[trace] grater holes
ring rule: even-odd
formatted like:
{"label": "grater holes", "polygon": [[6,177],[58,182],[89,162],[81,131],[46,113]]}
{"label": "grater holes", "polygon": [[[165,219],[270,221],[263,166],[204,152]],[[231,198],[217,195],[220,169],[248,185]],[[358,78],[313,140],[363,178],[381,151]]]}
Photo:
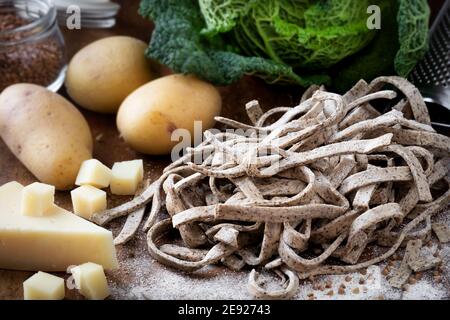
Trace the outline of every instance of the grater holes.
{"label": "grater holes", "polygon": [[417,66],[411,74],[410,78],[413,83],[427,85],[450,86],[450,61],[449,57],[450,47],[450,9],[441,16],[442,22],[437,25],[429,40],[429,49],[427,54]]}
{"label": "grater holes", "polygon": [[[435,85],[449,87],[450,85],[450,10],[444,9],[445,11],[441,17],[441,21],[435,26],[433,32],[430,36],[429,43],[429,48],[424,58],[418,64],[411,74],[410,76],[410,80],[417,85]],[[450,9],[450,6],[446,5],[446,9]]]}

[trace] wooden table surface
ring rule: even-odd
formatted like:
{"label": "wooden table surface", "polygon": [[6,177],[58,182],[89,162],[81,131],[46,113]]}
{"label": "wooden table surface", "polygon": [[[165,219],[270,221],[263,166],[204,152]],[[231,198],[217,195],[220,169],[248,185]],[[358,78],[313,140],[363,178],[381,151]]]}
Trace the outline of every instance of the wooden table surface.
{"label": "wooden table surface", "polygon": [[[146,251],[145,236],[141,230],[137,238],[126,245],[117,247],[121,268],[117,271],[108,273],[108,278],[113,290],[112,298],[141,298],[138,290],[145,289],[149,291],[145,298],[221,298],[229,299],[238,298],[249,298],[245,289],[247,273],[235,273],[219,268],[213,268],[190,277],[165,268],[152,260]],[[83,110],[95,137],[102,135],[102,139],[95,142],[94,157],[109,166],[118,161],[140,158],[144,158],[147,177],[153,180],[157,178],[170,160],[166,157],[152,157],[139,154],[128,147],[120,137],[116,128],[114,116],[101,115]],[[297,102],[301,93],[300,89],[270,86],[258,79],[246,77],[236,84],[226,87],[219,88],[223,99],[223,115],[236,119],[246,119],[244,108],[245,103],[257,98],[265,109],[277,106],[292,106]],[[78,50],[95,40],[114,35],[130,35],[148,42],[151,37],[152,23],[140,17],[137,13],[139,1],[135,0],[119,1],[122,5],[116,26],[111,29],[84,29],[75,31],[63,30],[69,57],[73,56]],[[10,152],[0,139],[0,185],[15,180],[23,184],[28,184],[36,180]],[[4,271],[0,270],[0,299],[23,299],[22,282],[33,273],[26,272]],[[64,208],[71,210],[69,193],[57,193],[57,203]],[[109,196],[109,207],[127,200],[122,197]],[[123,219],[108,226],[117,235]],[[82,298],[73,290],[67,292],[67,297],[73,299]],[[170,73],[166,68],[160,67],[161,74]],[[224,287],[223,292],[217,292],[216,287]],[[439,9],[439,1],[431,1]],[[199,286],[203,286],[204,290],[195,290]],[[400,298],[396,294],[392,293],[392,298]],[[63,88],[60,92],[66,96]],[[236,283],[237,279],[243,280]]]}
{"label": "wooden table surface", "polygon": [[[119,136],[115,123],[115,115],[102,115],[83,110],[82,111],[90,125],[94,137],[102,135],[101,141],[95,141],[94,152],[94,157],[111,167],[114,162],[141,158],[145,160],[146,175],[153,180],[159,177],[164,167],[170,163],[170,159],[166,157],[152,157],[139,154],[130,148]],[[248,77],[229,87],[219,88],[223,99],[223,115],[237,119],[245,117],[244,106],[246,102],[256,98],[260,99],[265,108],[282,105],[293,105],[299,98],[301,92],[293,92],[287,88],[275,88],[266,84],[261,80]],[[120,1],[122,5],[116,26],[111,29],[86,29],[70,31],[62,29],[65,39],[69,59],[79,50],[86,45],[98,39],[116,35],[128,35],[141,39],[146,42],[150,40],[153,24],[137,14],[139,0]],[[36,181],[32,174],[19,162],[0,138],[0,185],[15,180],[25,185]],[[22,282],[32,274],[27,272],[0,271],[0,299],[22,299]],[[133,242],[118,248],[119,259],[126,259],[131,248],[149,259],[144,241],[137,243]],[[69,210],[72,210],[69,192],[57,194],[57,204]],[[109,207],[129,199],[122,197],[116,197],[109,195]],[[113,277],[125,281],[126,275],[119,270]],[[117,223],[109,226],[116,233],[122,221]],[[160,70],[161,74],[166,74],[171,71],[161,66]],[[80,297],[72,290],[68,297],[73,298]],[[59,92],[67,97],[64,88]],[[155,272],[162,267],[155,264]]]}

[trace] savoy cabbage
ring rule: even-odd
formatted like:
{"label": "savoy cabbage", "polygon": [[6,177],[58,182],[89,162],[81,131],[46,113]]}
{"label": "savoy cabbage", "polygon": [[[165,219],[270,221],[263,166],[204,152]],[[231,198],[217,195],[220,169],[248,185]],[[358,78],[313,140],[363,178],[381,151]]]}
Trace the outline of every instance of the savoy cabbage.
{"label": "savoy cabbage", "polygon": [[405,76],[426,51],[429,10],[426,0],[372,0],[369,4],[378,4],[381,9],[382,30],[369,30],[367,24],[369,0],[141,0],[140,14],[155,21],[155,27],[147,54],[178,72],[194,74],[217,85],[225,85],[236,81],[246,74],[256,75],[272,83],[295,83],[304,86],[314,83],[327,83],[342,88],[360,78],[370,79],[380,74],[396,73]]}

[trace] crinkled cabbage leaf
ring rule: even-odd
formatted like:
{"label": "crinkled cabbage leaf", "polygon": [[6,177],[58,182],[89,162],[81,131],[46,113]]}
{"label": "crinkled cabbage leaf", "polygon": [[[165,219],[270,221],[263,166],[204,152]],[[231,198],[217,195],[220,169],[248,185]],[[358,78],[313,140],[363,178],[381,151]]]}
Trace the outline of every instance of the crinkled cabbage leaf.
{"label": "crinkled cabbage leaf", "polygon": [[426,49],[429,11],[426,0],[378,0],[369,2],[381,5],[382,30],[369,30],[367,26],[369,0],[170,0],[141,0],[140,14],[154,20],[155,26],[147,55],[170,67],[176,72],[193,74],[217,85],[226,85],[236,81],[246,74],[259,76],[270,83],[292,83],[305,86],[324,83],[342,87],[355,77],[370,79],[389,70],[405,76],[421,57]]}

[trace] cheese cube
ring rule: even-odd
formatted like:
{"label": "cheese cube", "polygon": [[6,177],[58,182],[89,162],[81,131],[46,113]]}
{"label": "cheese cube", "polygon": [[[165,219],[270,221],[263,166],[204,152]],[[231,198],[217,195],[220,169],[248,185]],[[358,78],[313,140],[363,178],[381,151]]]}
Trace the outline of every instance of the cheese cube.
{"label": "cheese cube", "polygon": [[107,207],[107,201],[106,192],[89,185],[85,185],[71,191],[71,195],[74,212],[78,215],[86,219],[90,219],[93,214],[105,210]]}
{"label": "cheese cube", "polygon": [[102,266],[94,263],[89,262],[75,267],[71,269],[71,272],[75,281],[75,284],[77,288],[83,296],[91,300],[102,300],[109,296],[110,293],[106,277]]}
{"label": "cheese cube", "polygon": [[135,195],[138,185],[142,182],[144,174],[143,164],[143,160],[135,160],[129,161],[115,163],[112,169],[112,177],[110,186],[112,194],[119,195]]}
{"label": "cheese cube", "polygon": [[29,185],[24,188],[22,192],[21,209],[22,215],[31,216],[44,216],[52,213],[54,207],[54,203],[55,187],[50,185],[45,184],[36,182]]}
{"label": "cheese cube", "polygon": [[24,300],[60,300],[64,299],[65,293],[65,286],[64,279],[44,272],[39,271],[23,283],[24,293]]}
{"label": "cheese cube", "polygon": [[90,185],[99,188],[105,188],[109,186],[111,179],[111,169],[110,169],[99,161],[95,159],[91,159],[83,162],[79,171],[75,184],[79,186],[86,185]]}

